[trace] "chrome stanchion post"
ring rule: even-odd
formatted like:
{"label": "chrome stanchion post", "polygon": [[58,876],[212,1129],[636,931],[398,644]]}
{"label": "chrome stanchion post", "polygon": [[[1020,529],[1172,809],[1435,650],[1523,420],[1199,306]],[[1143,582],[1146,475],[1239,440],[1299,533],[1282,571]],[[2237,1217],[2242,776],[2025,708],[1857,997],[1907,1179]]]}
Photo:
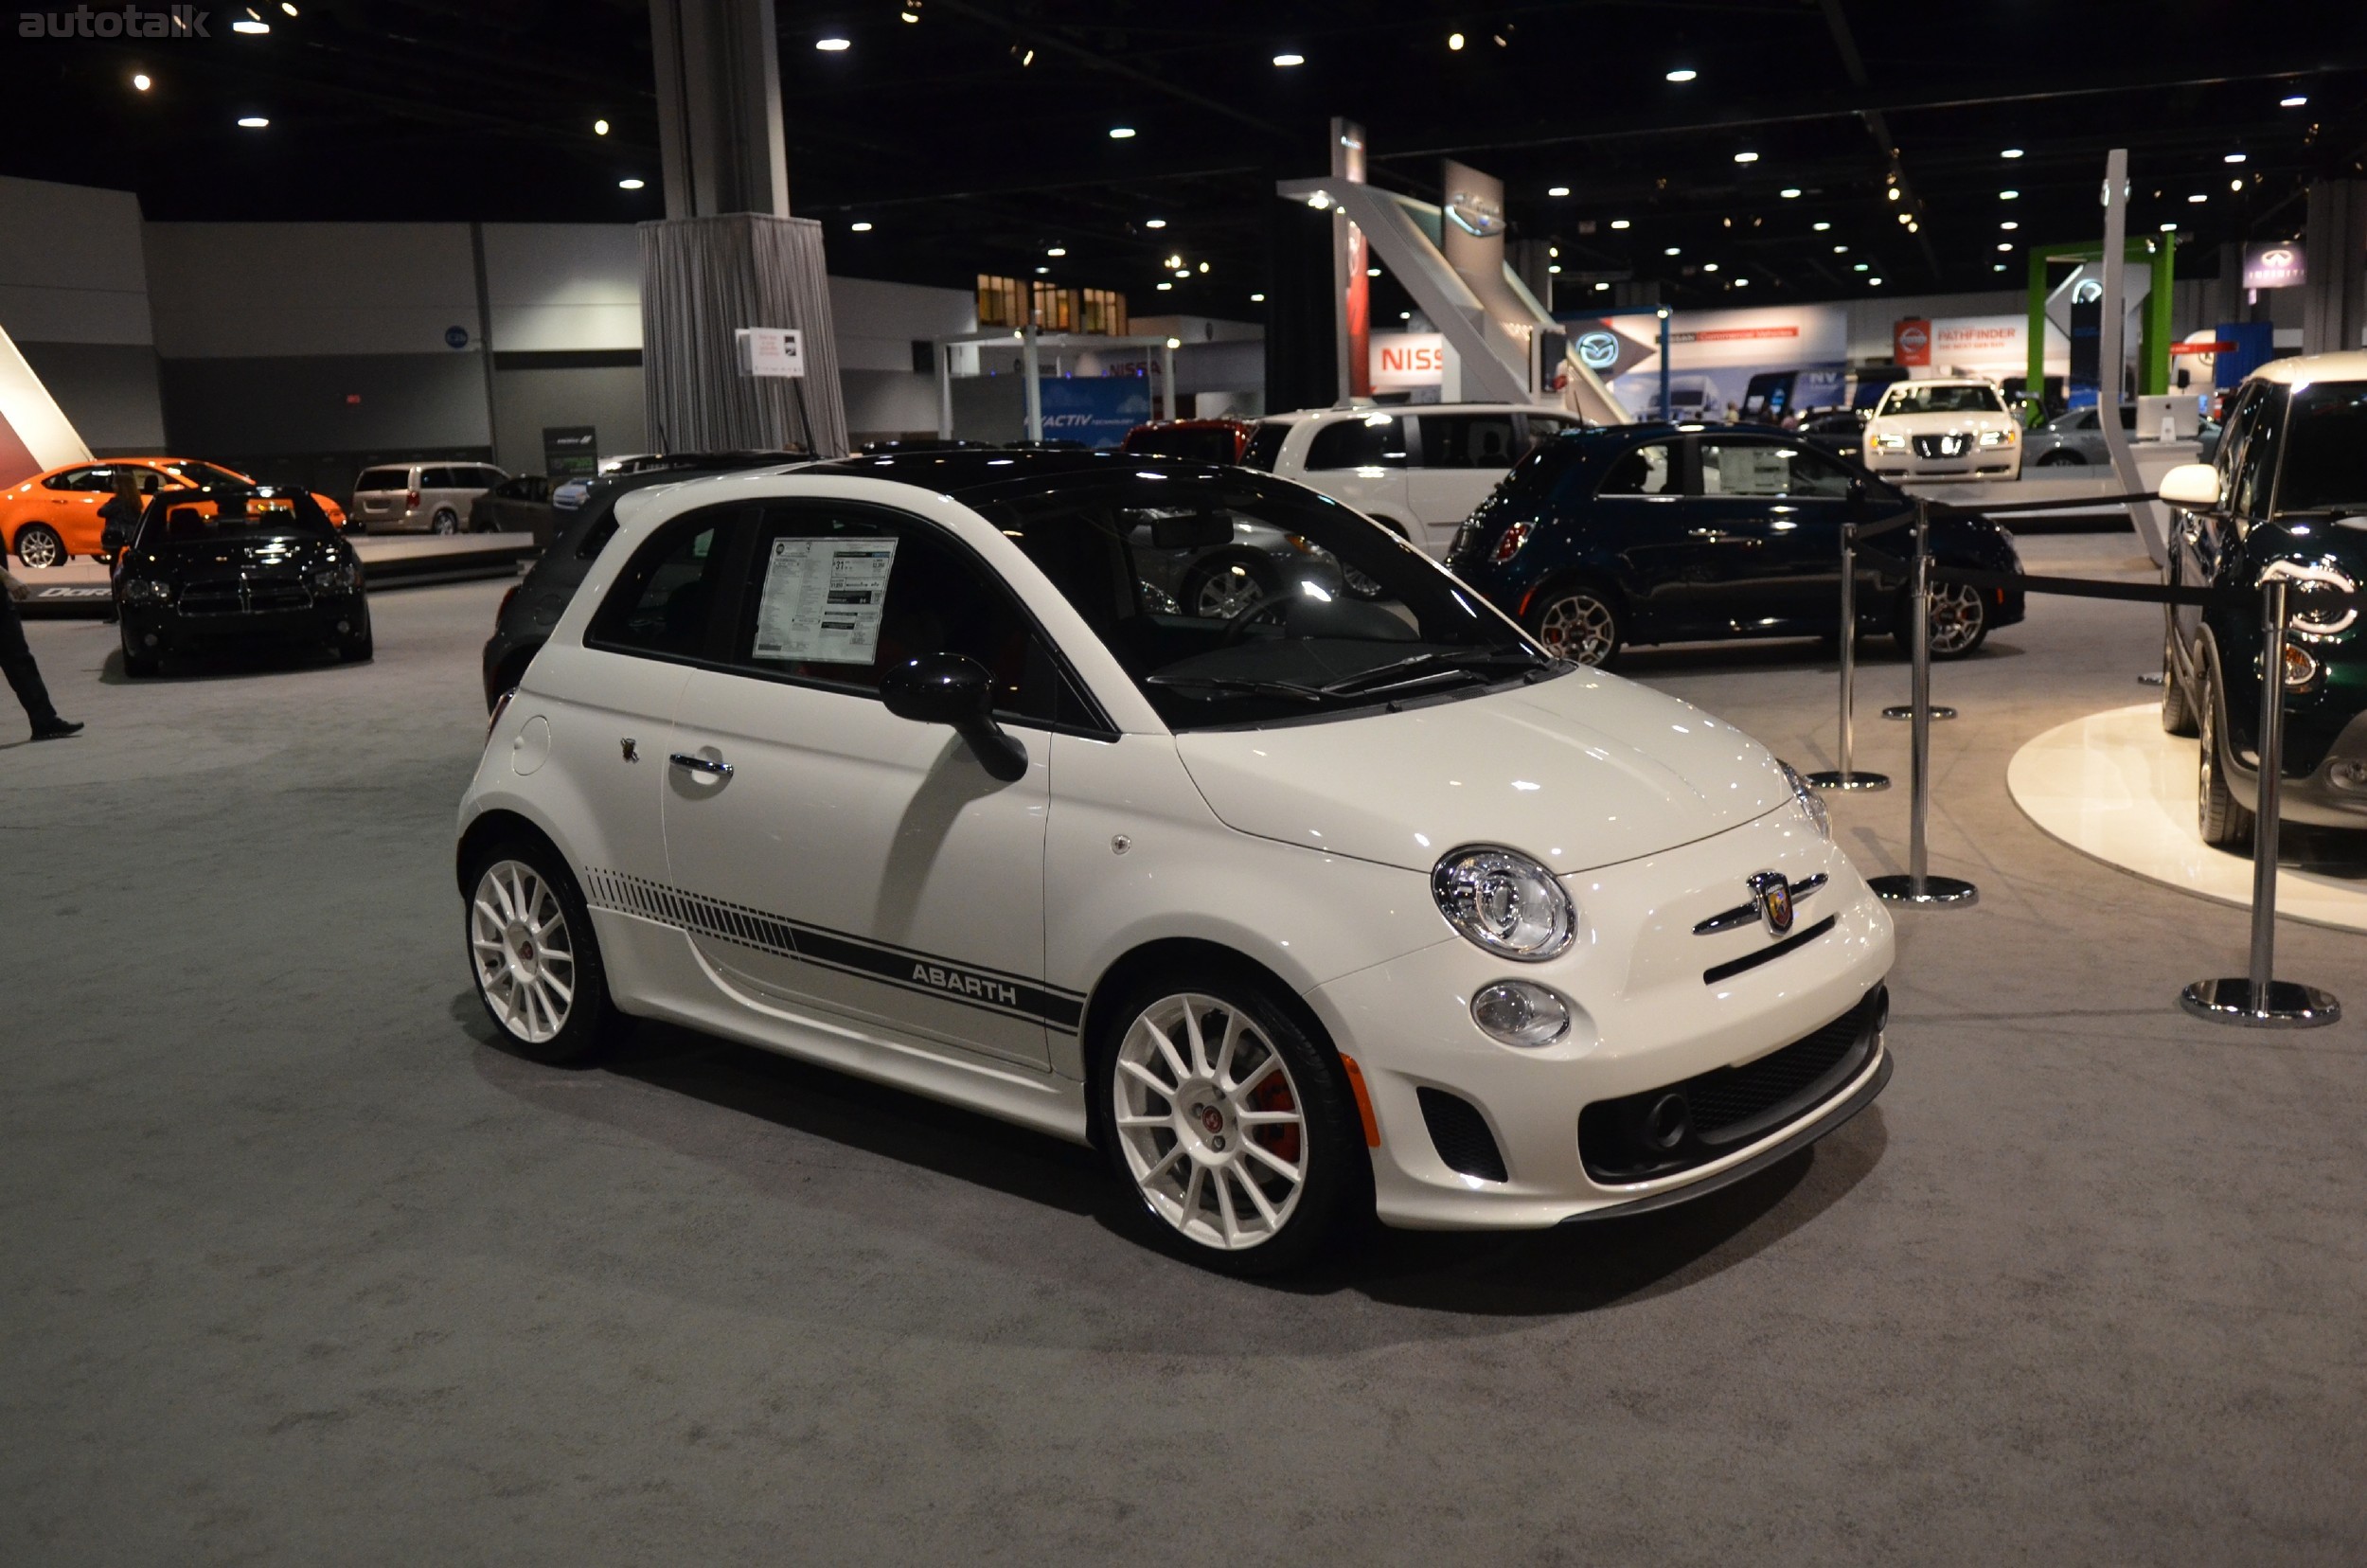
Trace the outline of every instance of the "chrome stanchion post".
{"label": "chrome stanchion post", "polygon": [[[1916,497],[1916,564],[1911,591],[1911,601],[1917,622],[1912,644],[1919,662],[1927,657],[1931,609],[1931,584],[1928,569],[1928,500]],[[1931,719],[1951,720],[1958,716],[1953,706],[1931,704],[1928,700],[1928,676],[1925,687],[1913,694],[1910,704],[1889,705],[1880,710],[1883,719],[1897,722],[1918,722],[1919,715]]]}
{"label": "chrome stanchion post", "polygon": [[2339,1001],[2330,994],[2298,983],[2274,979],[2273,945],[2280,823],[2285,657],[2287,645],[2287,579],[2272,570],[2263,580],[2264,648],[2258,744],[2259,775],[2254,829],[2254,867],[2249,974],[2199,981],[2183,989],[2180,1004],[2188,1014],[2219,1022],[2256,1027],[2306,1027],[2335,1024],[2340,1017]]}
{"label": "chrome stanchion post", "polygon": [[1928,613],[1931,580],[1927,503],[1917,498],[1913,601],[1916,619],[1913,632],[1910,841],[1909,874],[1877,876],[1867,883],[1883,901],[1932,908],[1967,908],[1977,902],[1977,887],[1968,882],[1928,873],[1928,817],[1930,802],[1930,620]]}
{"label": "chrome stanchion post", "polygon": [[1891,781],[1886,775],[1854,770],[1854,696],[1857,623],[1854,577],[1856,525],[1848,522],[1841,529],[1839,768],[1806,775],[1806,782],[1818,789],[1851,791],[1888,790]]}

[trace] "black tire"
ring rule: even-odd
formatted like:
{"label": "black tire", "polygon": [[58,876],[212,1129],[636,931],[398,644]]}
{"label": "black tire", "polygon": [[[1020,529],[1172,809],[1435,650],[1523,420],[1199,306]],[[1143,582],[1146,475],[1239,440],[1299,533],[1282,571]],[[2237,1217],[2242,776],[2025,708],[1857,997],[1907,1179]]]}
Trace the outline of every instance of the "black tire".
{"label": "black tire", "polygon": [[[1994,610],[1984,592],[1963,584],[1937,582],[1933,583],[1931,657],[1934,663],[1968,658],[1984,643]],[[1913,597],[1911,589],[1901,592],[1892,633],[1903,654],[1913,657]]]}
{"label": "black tire", "polygon": [[1205,618],[1234,620],[1273,596],[1280,586],[1280,577],[1270,563],[1253,555],[1228,551],[1197,562],[1185,575],[1177,597],[1183,614]]}
{"label": "black tire", "polygon": [[[466,873],[463,917],[464,949],[479,999],[507,1049],[534,1061],[558,1066],[587,1061],[610,1045],[627,1025],[610,996],[595,932],[573,872],[545,842],[525,836],[490,841],[472,856]],[[549,1010],[552,979],[570,989],[563,1011]],[[556,928],[545,922],[553,906],[561,922]],[[489,951],[478,945],[489,937],[495,946]],[[550,942],[555,929],[561,941]]]}
{"label": "black tire", "polygon": [[333,645],[342,662],[349,664],[368,663],[374,659],[374,638],[372,633],[365,630],[359,636],[340,639]]}
{"label": "black tire", "polygon": [[123,669],[126,676],[133,679],[143,679],[158,675],[161,666],[161,658],[155,652],[135,648],[129,627],[121,627],[120,632]]}
{"label": "black tire", "polygon": [[438,508],[432,518],[430,530],[434,535],[445,536],[455,535],[459,530],[459,521],[457,515],[452,508]]}
{"label": "black tire", "polygon": [[2038,459],[2037,467],[2087,466],[2087,459],[2080,453],[2065,448],[2057,448],[2043,454]]}
{"label": "black tire", "polygon": [[12,547],[21,563],[29,569],[44,570],[67,564],[70,559],[60,535],[45,524],[27,524],[16,532]]}
{"label": "black tire", "polygon": [[2175,633],[2164,631],[2162,681],[2162,688],[2160,715],[2163,731],[2174,736],[2191,738],[2197,736],[2198,727],[2194,708],[2189,701],[2177,667],[2172,641]]}
{"label": "black tire", "polygon": [[2252,844],[2253,811],[2234,797],[2226,783],[2222,759],[2220,716],[2224,700],[2215,677],[2207,681],[2199,719],[2197,814],[2198,834],[2207,846],[2244,854]]}
{"label": "black tire", "polygon": [[[1094,1135],[1147,1230],[1170,1253],[1218,1272],[1242,1275],[1276,1274],[1304,1263],[1370,1215],[1371,1170],[1345,1071],[1329,1046],[1310,1038],[1255,971],[1215,962],[1181,966],[1127,986],[1106,1011],[1092,1046],[1089,1096]],[[1181,1076],[1143,1030],[1162,1020],[1172,1032]],[[1204,1045],[1195,1052],[1176,1007],[1194,1007]],[[1236,1120],[1242,1113],[1296,1116],[1291,1123],[1250,1126]],[[1242,1025],[1229,1063],[1216,1060],[1234,1017]],[[1160,1088],[1120,1065],[1142,1052]]]}
{"label": "black tire", "polygon": [[1552,653],[1592,668],[1613,668],[1626,644],[1625,616],[1614,595],[1590,581],[1578,580],[1557,584],[1537,597],[1525,619],[1526,630]]}

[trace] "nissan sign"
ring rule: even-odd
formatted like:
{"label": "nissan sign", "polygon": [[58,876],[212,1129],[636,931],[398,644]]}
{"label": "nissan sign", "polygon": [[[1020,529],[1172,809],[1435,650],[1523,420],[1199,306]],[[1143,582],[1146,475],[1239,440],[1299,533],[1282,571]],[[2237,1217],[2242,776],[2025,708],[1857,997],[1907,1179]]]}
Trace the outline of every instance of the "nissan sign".
{"label": "nissan sign", "polygon": [[1919,318],[1908,318],[1895,322],[1894,331],[1894,362],[1903,366],[1930,365],[1931,362],[1931,324]]}
{"label": "nissan sign", "polygon": [[2242,285],[2248,289],[2271,289],[2299,286],[2305,282],[2305,258],[2303,246],[2299,241],[2247,244],[2242,262]]}

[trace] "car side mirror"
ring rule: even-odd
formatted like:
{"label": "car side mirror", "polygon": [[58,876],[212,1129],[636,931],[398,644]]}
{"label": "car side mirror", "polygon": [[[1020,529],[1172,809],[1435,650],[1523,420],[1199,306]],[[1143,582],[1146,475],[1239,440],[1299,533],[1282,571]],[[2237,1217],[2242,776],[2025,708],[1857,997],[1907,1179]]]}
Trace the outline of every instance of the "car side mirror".
{"label": "car side mirror", "polygon": [[2158,484],[2157,492],[2160,499],[2170,504],[2197,508],[2217,508],[2221,499],[2219,477],[2215,467],[2202,463],[2187,463],[2171,468]]}
{"label": "car side mirror", "polygon": [[940,652],[916,659],[888,672],[881,681],[881,695],[889,713],[911,722],[950,725],[965,739],[985,770],[1001,782],[1014,782],[1025,775],[1028,758],[1023,743],[996,725],[992,716],[992,679],[980,663],[963,655]]}

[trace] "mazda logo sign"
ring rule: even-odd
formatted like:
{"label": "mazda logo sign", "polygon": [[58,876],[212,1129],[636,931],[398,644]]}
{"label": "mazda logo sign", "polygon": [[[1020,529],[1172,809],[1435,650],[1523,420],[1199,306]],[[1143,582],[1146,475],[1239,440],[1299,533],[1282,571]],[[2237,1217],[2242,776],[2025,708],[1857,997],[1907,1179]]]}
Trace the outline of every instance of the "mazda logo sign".
{"label": "mazda logo sign", "polygon": [[1576,340],[1576,350],[1581,363],[1591,369],[1598,371],[1611,367],[1619,359],[1620,346],[1617,336],[1609,330],[1595,330],[1584,333]]}

